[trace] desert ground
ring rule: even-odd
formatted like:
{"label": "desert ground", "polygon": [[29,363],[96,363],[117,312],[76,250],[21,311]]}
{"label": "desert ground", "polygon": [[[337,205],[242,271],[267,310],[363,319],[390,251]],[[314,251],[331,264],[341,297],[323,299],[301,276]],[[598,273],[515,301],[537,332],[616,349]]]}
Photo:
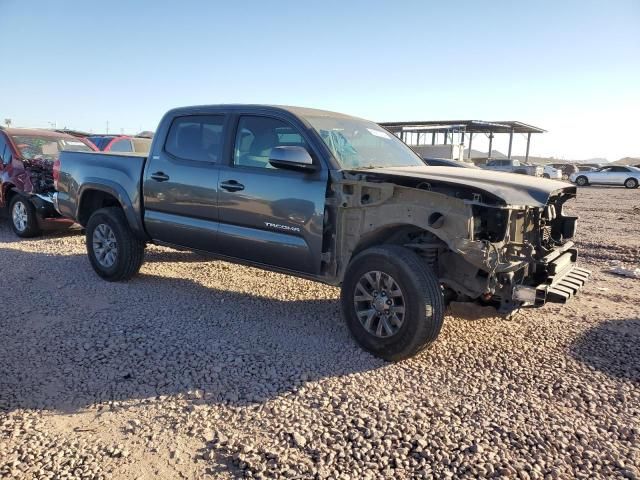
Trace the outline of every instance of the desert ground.
{"label": "desert ground", "polygon": [[159,478],[533,478],[640,478],[640,280],[608,273],[613,267],[640,267],[640,190],[590,187],[581,189],[571,208],[580,215],[578,239],[582,265],[593,272],[591,281],[571,303],[523,311],[511,319],[498,317],[493,309],[458,304],[451,306],[439,340],[416,358],[397,364],[388,364],[358,349],[340,318],[337,289],[294,278],[204,258],[199,255],[150,246],[140,276],[127,283],[107,283],[96,277],[85,255],[84,237],[76,230],[19,242],[4,219],[0,224],[0,478],[154,479]]}

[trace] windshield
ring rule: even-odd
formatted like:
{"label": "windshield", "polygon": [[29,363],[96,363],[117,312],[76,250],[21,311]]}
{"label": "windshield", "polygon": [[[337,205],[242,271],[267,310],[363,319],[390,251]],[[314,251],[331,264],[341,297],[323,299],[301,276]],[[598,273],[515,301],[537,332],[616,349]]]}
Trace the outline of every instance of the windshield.
{"label": "windshield", "polygon": [[424,162],[408,147],[396,137],[375,123],[360,119],[322,116],[305,116],[307,120],[317,132],[343,168],[356,169],[380,167],[425,166]]}
{"label": "windshield", "polygon": [[30,160],[37,159],[56,160],[62,150],[80,151],[92,151],[92,149],[80,140],[72,138],[64,137],[26,135],[25,135],[13,135],[12,138],[24,159]]}

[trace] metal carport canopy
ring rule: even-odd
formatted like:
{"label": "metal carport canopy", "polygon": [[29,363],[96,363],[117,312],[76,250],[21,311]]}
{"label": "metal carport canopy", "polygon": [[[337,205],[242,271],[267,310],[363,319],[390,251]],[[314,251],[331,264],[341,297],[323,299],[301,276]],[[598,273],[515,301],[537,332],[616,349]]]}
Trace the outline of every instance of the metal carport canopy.
{"label": "metal carport canopy", "polygon": [[378,124],[392,132],[409,131],[415,131],[419,130],[430,131],[438,130],[443,131],[449,131],[452,129],[463,129],[468,133],[543,133],[547,130],[517,121],[493,121],[471,120],[453,120],[449,121],[439,120],[434,120],[430,121],[383,122]]}

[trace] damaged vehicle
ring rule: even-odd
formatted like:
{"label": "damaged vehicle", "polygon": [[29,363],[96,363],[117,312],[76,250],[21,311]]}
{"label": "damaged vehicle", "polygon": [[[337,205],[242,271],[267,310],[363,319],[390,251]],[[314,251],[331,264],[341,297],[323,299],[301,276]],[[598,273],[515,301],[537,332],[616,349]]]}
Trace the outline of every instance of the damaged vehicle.
{"label": "damaged vehicle", "polygon": [[71,150],[91,153],[94,149],[88,141],[66,134],[46,130],[0,127],[0,207],[7,211],[13,231],[20,237],[33,237],[38,235],[44,230],[70,227],[74,223],[61,217],[53,207],[52,199],[53,191],[53,165],[62,150]]}
{"label": "damaged vehicle", "polygon": [[355,340],[366,350],[392,362],[412,356],[435,340],[441,329],[447,303],[454,300],[491,304],[506,313],[524,306],[538,307],[548,302],[566,303],[583,286],[590,273],[576,266],[577,251],[572,241],[577,218],[565,213],[564,204],[576,196],[576,186],[555,181],[486,170],[428,166],[403,142],[375,123],[336,113],[293,107],[221,105],[182,108],[169,111],[161,120],[148,157],[64,151],[61,156],[54,199],[58,212],[86,227],[86,244],[90,263],[99,276],[109,281],[128,280],[137,273],[143,263],[145,244],[150,243],[204,252],[229,261],[285,273],[341,287],[342,316]]}

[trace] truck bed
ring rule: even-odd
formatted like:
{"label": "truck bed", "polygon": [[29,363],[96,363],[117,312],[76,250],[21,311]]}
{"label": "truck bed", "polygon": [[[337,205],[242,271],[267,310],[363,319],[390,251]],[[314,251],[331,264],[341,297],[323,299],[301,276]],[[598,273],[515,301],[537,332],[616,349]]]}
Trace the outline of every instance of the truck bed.
{"label": "truck bed", "polygon": [[60,156],[60,175],[55,203],[59,213],[82,224],[82,219],[78,207],[84,189],[95,187],[99,190],[112,195],[120,201],[128,218],[133,219],[137,215],[136,224],[140,224],[139,217],[142,208],[141,191],[141,184],[143,171],[147,158],[144,154],[127,153],[81,152],[63,151]]}

